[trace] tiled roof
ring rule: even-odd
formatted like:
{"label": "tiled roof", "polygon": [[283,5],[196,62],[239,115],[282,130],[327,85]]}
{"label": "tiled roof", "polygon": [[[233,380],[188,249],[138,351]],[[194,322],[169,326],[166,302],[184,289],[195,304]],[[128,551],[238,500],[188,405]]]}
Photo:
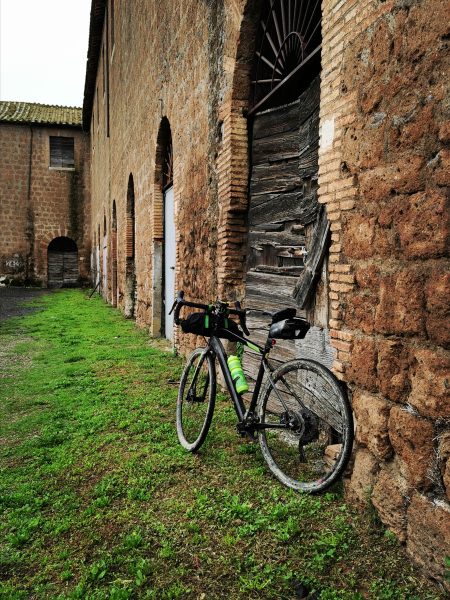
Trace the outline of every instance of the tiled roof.
{"label": "tiled roof", "polygon": [[33,103],[8,101],[0,101],[0,122],[21,123],[52,124],[72,126],[80,127],[82,123],[82,108],[57,106]]}

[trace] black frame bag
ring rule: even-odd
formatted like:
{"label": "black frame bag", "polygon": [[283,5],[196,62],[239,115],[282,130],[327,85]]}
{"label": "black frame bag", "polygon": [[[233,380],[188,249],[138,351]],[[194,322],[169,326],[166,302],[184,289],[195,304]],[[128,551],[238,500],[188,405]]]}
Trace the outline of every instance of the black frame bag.
{"label": "black frame bag", "polygon": [[213,335],[222,339],[235,340],[235,335],[243,336],[243,335],[238,326],[233,320],[204,312],[197,312],[189,315],[186,319],[181,319],[180,324],[183,332],[208,337]]}

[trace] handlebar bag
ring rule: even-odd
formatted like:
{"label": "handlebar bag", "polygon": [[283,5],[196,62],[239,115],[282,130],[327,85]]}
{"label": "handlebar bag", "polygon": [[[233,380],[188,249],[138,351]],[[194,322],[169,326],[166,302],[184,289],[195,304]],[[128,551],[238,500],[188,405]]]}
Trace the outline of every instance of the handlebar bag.
{"label": "handlebar bag", "polygon": [[243,336],[237,324],[233,320],[209,314],[205,312],[199,312],[188,315],[187,319],[181,319],[180,324],[183,332],[209,337],[213,335],[223,339],[235,340],[234,334]]}

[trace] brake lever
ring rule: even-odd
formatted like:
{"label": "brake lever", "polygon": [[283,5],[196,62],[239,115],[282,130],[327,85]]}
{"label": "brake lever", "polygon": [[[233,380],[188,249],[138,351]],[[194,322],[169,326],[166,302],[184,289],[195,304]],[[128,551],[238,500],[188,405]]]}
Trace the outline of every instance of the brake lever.
{"label": "brake lever", "polygon": [[176,307],[184,298],[184,291],[179,291],[177,297],[174,302],[170,311],[169,310],[169,315],[172,314],[172,313]]}
{"label": "brake lever", "polygon": [[171,315],[175,308],[178,302],[178,297],[174,302],[168,314]]}
{"label": "brake lever", "polygon": [[[244,314],[243,315],[239,314],[239,321],[244,333],[248,336],[250,333],[246,325],[246,315],[244,310]],[[235,300],[235,308],[240,311],[242,311],[241,305],[239,301]]]}

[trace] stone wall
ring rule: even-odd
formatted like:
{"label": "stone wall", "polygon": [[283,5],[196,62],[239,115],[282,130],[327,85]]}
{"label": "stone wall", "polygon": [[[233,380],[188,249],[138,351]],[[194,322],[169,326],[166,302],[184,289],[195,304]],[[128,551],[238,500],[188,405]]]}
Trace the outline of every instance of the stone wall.
{"label": "stone wall", "polygon": [[408,553],[434,577],[443,578],[445,555],[450,553],[449,504],[450,498],[448,448],[450,409],[448,381],[450,363],[448,317],[448,218],[448,98],[444,97],[448,67],[448,23],[443,2],[414,1],[406,2],[324,2],[324,55],[321,104],[322,142],[320,178],[321,201],[326,203],[332,230],[330,269],[332,313],[331,333],[337,353],[334,370],[350,386],[357,425],[355,462],[348,488],[349,498],[360,503],[373,502],[383,522],[405,543]]}
{"label": "stone wall", "polygon": [[[109,138],[106,126],[108,95],[104,88],[104,60],[100,61],[91,123],[93,216],[92,221],[92,236],[98,246],[98,228],[101,232],[100,246],[110,249],[112,204],[116,200],[118,232],[118,286],[117,293],[118,305],[124,309],[126,284],[125,267],[127,186],[131,174],[134,182],[135,204],[137,300],[136,311],[137,322],[150,327],[157,336],[161,331],[151,324],[161,321],[155,296],[157,284],[152,276],[154,250],[162,241],[162,200],[157,183],[160,179],[156,158],[158,133],[164,117],[168,120],[172,134],[177,238],[176,288],[188,290],[191,298],[199,300],[214,297],[216,293],[216,280],[210,269],[216,262],[217,232],[217,175],[213,164],[218,145],[217,106],[218,87],[216,80],[221,71],[220,36],[216,31],[223,28],[221,2],[184,1],[175,3],[150,3],[141,0],[123,6],[116,16],[114,48],[105,25],[103,39],[108,65],[110,117]],[[107,277],[104,295],[112,300],[111,277]],[[106,219],[106,239],[103,241],[103,225]]]}
{"label": "stone wall", "polygon": [[[444,94],[447,33],[441,0],[323,0],[319,178],[319,200],[326,205],[332,235],[329,252],[330,310],[329,331],[336,356],[332,370],[350,389],[357,425],[353,473],[347,484],[348,499],[357,503],[373,502],[383,522],[403,540],[412,558],[435,578],[442,579],[444,554],[450,554],[448,525],[450,484],[448,373],[448,329],[447,194],[449,125]],[[93,212],[90,235],[102,269],[103,295],[125,311],[126,301],[127,188],[131,173],[134,182],[136,227],[137,321],[156,335],[161,334],[158,298],[161,282],[162,209],[158,155],[158,137],[163,117],[169,121],[173,142],[177,245],[176,287],[195,300],[243,295],[245,273],[247,192],[249,171],[247,118],[251,66],[260,2],[237,0],[150,3],[138,0],[116,6],[115,36],[113,45],[109,26],[104,26],[91,119]],[[112,290],[111,252],[113,201],[117,207],[118,290]],[[186,336],[175,342],[184,353],[194,341]],[[420,515],[427,515],[426,529]]]}
{"label": "stone wall", "polygon": [[[89,251],[89,224],[90,220],[89,191],[89,152],[87,136],[76,128],[19,125],[2,123],[0,127],[0,231],[0,276],[4,282],[47,285],[47,249],[50,242],[57,237],[64,236],[72,238],[78,244],[80,277],[87,280],[90,276]],[[49,136],[74,136],[75,169],[59,169],[49,167]]]}

